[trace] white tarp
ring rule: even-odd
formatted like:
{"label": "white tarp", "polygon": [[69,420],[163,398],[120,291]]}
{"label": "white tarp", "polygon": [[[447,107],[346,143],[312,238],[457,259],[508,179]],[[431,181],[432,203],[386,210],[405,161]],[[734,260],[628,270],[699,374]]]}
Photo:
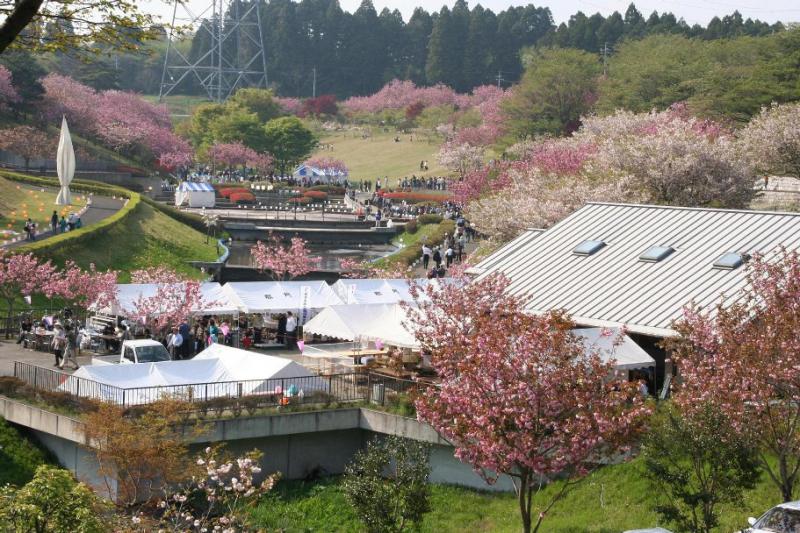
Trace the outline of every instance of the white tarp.
{"label": "white tarp", "polygon": [[236,396],[244,394],[281,394],[290,389],[307,394],[317,391],[327,391],[327,382],[317,376],[301,365],[291,360],[214,344],[191,360],[150,363],[104,365],[87,365],[80,368],[60,386],[60,390],[66,390],[78,395],[100,397],[105,400],[131,405],[148,403],[156,400],[164,394],[205,399],[223,396]]}
{"label": "white tarp", "polygon": [[194,182],[182,182],[175,191],[175,205],[180,206],[187,202],[189,207],[196,208],[204,207],[211,208],[215,206],[216,191],[211,184]]}
{"label": "white tarp", "polygon": [[76,161],[70,134],[65,115],[62,120],[59,142],[57,149],[56,166],[57,173],[61,187],[55,202],[56,205],[71,205],[71,199],[69,186],[74,176]]}
{"label": "white tarp", "polygon": [[406,327],[409,322],[406,310],[399,304],[360,304],[332,306],[325,309],[307,323],[304,327],[304,333],[310,333],[332,337],[344,340],[380,340],[388,345],[416,349],[420,347],[414,336]]}
{"label": "white tarp", "polygon": [[[586,328],[573,330],[574,334],[583,339],[584,346],[592,350],[596,350],[605,362],[612,358],[616,360],[615,368],[621,370],[643,369],[655,366],[655,360],[643,349],[627,335],[622,336],[621,341],[619,338],[620,330],[616,328]],[[619,340],[619,344],[614,344]]]}
{"label": "white tarp", "polygon": [[339,305],[343,302],[325,281],[292,281],[284,282],[272,281],[270,282],[228,282],[223,287],[229,301],[236,306],[241,312],[250,313],[265,313],[291,311],[299,314],[302,307],[302,297],[303,287],[309,287],[308,310],[318,310],[333,305]]}
{"label": "white tarp", "polygon": [[[117,284],[117,295],[116,302],[104,308],[92,309],[110,315],[129,316],[136,312],[136,303],[139,299],[152,297],[156,295],[158,290],[159,284]],[[200,290],[202,297],[200,307],[192,311],[199,314],[237,314],[238,308],[230,299],[227,293],[218,282],[205,282],[201,284]]]}

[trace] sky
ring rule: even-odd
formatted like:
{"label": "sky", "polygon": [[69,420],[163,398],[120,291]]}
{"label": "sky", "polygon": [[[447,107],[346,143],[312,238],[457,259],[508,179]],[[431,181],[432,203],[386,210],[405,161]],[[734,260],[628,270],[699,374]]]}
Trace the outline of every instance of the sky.
{"label": "sky", "polygon": [[[635,2],[636,6],[646,17],[654,10],[661,12],[668,11],[685,20],[690,24],[698,23],[704,25],[715,16],[723,16],[737,10],[746,18],[757,18],[770,23],[778,21],[787,22],[800,21],[800,2],[796,0],[640,0]],[[590,14],[597,12],[607,15],[616,11],[624,13],[631,0],[550,0],[540,1],[488,0],[477,1],[473,0],[468,3],[472,7],[478,3],[496,12],[503,10],[512,5],[524,5],[531,3],[537,6],[549,7],[557,24],[568,20],[571,15],[578,11]],[[445,2],[439,0],[372,0],[379,13],[385,7],[400,10],[407,21],[416,6],[420,6],[430,12],[437,11],[445,4],[452,6],[455,0]],[[143,10],[163,17],[167,22],[171,21],[172,8],[169,2],[154,0],[141,0],[140,4]],[[196,13],[211,5],[212,0],[186,0],[186,4]],[[351,12],[358,8],[361,0],[339,0],[343,9]]]}

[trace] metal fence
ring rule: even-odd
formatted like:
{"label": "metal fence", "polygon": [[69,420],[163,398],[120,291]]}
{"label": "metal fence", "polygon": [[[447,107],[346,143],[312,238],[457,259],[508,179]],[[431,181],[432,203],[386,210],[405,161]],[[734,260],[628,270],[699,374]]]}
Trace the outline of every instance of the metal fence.
{"label": "metal fence", "polygon": [[61,371],[17,361],[14,365],[14,376],[37,390],[64,394],[72,397],[106,401],[125,407],[145,405],[166,397],[178,399],[195,404],[200,409],[216,406],[224,409],[228,400],[242,399],[238,408],[250,408],[305,404],[345,403],[366,401],[381,405],[389,404],[401,394],[411,394],[419,389],[421,383],[370,372],[356,372],[289,378],[280,378],[198,383],[163,386],[133,387],[124,388],[105,384],[89,379],[77,377]]}

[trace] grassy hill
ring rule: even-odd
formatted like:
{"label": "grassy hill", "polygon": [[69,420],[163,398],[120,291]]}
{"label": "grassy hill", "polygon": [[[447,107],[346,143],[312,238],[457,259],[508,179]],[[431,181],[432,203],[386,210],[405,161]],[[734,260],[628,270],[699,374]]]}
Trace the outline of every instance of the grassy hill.
{"label": "grassy hill", "polygon": [[[629,463],[602,468],[578,485],[551,510],[543,523],[541,531],[552,533],[618,533],[627,529],[664,526],[652,509],[659,497],[643,476],[641,460],[635,460]],[[358,532],[363,531],[342,492],[339,478],[330,478],[317,482],[279,482],[275,490],[253,511],[254,525],[268,530],[277,529],[289,532],[313,531]],[[444,485],[433,485],[432,490],[432,510],[424,520],[420,531],[433,533],[488,532],[516,533],[521,530],[516,499],[513,494],[495,494]],[[757,516],[780,501],[779,493],[765,477],[755,489],[746,493],[744,507],[723,506],[719,532],[735,531],[744,527],[748,516]],[[560,487],[557,482],[543,491],[543,498],[550,495]]]}
{"label": "grassy hill", "polygon": [[[345,162],[350,172],[350,178],[354,180],[375,180],[386,176],[390,177],[390,185],[394,186],[398,178],[409,177],[413,174],[418,176],[439,176],[448,174],[448,171],[439,165],[436,156],[440,147],[441,139],[431,136],[429,140],[415,135],[413,142],[408,134],[400,135],[400,142],[395,142],[396,133],[375,133],[369,138],[363,140],[357,132],[348,131],[322,134],[319,145],[332,144],[335,150],[318,150],[314,155],[334,157]],[[418,168],[421,160],[427,160],[430,169],[423,173]]]}
{"label": "grassy hill", "polygon": [[22,233],[27,216],[39,225],[39,232],[49,228],[52,211],[57,210],[59,215],[68,215],[71,211],[76,211],[85,205],[85,197],[81,194],[72,194],[73,205],[68,207],[54,205],[57,194],[55,189],[37,187],[25,184],[12,182],[0,177],[0,230],[9,230]]}
{"label": "grassy hill", "polygon": [[197,277],[200,273],[187,263],[192,260],[213,261],[217,256],[215,244],[205,244],[204,234],[170,217],[143,201],[129,217],[108,231],[76,246],[65,245],[49,255],[58,265],[70,258],[84,267],[93,262],[100,269],[113,268],[121,271],[121,281],[128,281],[129,277],[127,273],[136,269],[163,265]]}

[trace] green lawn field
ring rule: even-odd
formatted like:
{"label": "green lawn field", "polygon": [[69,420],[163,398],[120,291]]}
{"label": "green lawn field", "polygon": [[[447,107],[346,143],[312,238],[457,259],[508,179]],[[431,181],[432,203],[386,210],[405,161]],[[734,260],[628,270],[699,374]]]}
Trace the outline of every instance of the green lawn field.
{"label": "green lawn field", "polygon": [[[395,133],[374,132],[370,138],[363,139],[358,131],[343,131],[323,134],[320,139],[320,147],[314,155],[332,157],[344,161],[349,170],[351,180],[375,180],[380,177],[385,186],[384,176],[388,176],[391,186],[395,185],[398,178],[413,176],[440,176],[450,174],[438,162],[436,157],[441,143],[441,138],[433,136],[419,137],[415,134],[412,141],[409,134],[399,134],[401,142],[395,142]],[[419,165],[422,160],[428,161],[429,170],[424,172],[419,171]],[[326,144],[333,145],[333,151],[322,149]]]}
{"label": "green lawn field", "polygon": [[129,282],[129,271],[154,266],[166,266],[195,277],[201,274],[187,263],[192,260],[213,261],[217,256],[215,243],[205,244],[205,235],[157,210],[144,202],[139,205],[134,213],[106,233],[95,236],[89,241],[75,246],[65,245],[47,256],[57,264],[62,264],[67,259],[72,259],[82,267],[86,267],[93,262],[101,271],[108,268],[120,270],[120,282]]}
{"label": "green lawn field", "polygon": [[[540,531],[560,533],[619,533],[624,530],[664,525],[652,509],[660,497],[643,476],[641,460],[635,460],[629,463],[601,468],[579,484],[547,514]],[[280,481],[276,487],[253,512],[253,525],[270,531],[301,532],[364,532],[346,500],[337,478],[328,478],[317,482],[299,482]],[[516,533],[521,531],[516,499],[512,494],[496,494],[443,485],[432,485],[432,510],[425,518],[420,531],[434,533],[487,532]],[[723,507],[719,532],[729,533],[745,527],[747,517],[760,514],[780,501],[778,490],[766,480],[766,474],[757,487],[745,494],[745,505],[741,508]],[[545,489],[537,501],[542,501],[560,487],[555,483]]]}
{"label": "green lawn field", "polygon": [[[85,196],[80,193],[72,193],[72,206],[58,206],[54,205],[57,194],[56,190],[38,187],[14,182],[0,178],[0,230],[8,230],[23,233],[23,228],[28,217],[37,223],[39,232],[49,229],[51,216],[54,209],[61,215],[68,216],[70,212],[76,212],[86,204]],[[0,235],[0,242],[4,237]]]}

